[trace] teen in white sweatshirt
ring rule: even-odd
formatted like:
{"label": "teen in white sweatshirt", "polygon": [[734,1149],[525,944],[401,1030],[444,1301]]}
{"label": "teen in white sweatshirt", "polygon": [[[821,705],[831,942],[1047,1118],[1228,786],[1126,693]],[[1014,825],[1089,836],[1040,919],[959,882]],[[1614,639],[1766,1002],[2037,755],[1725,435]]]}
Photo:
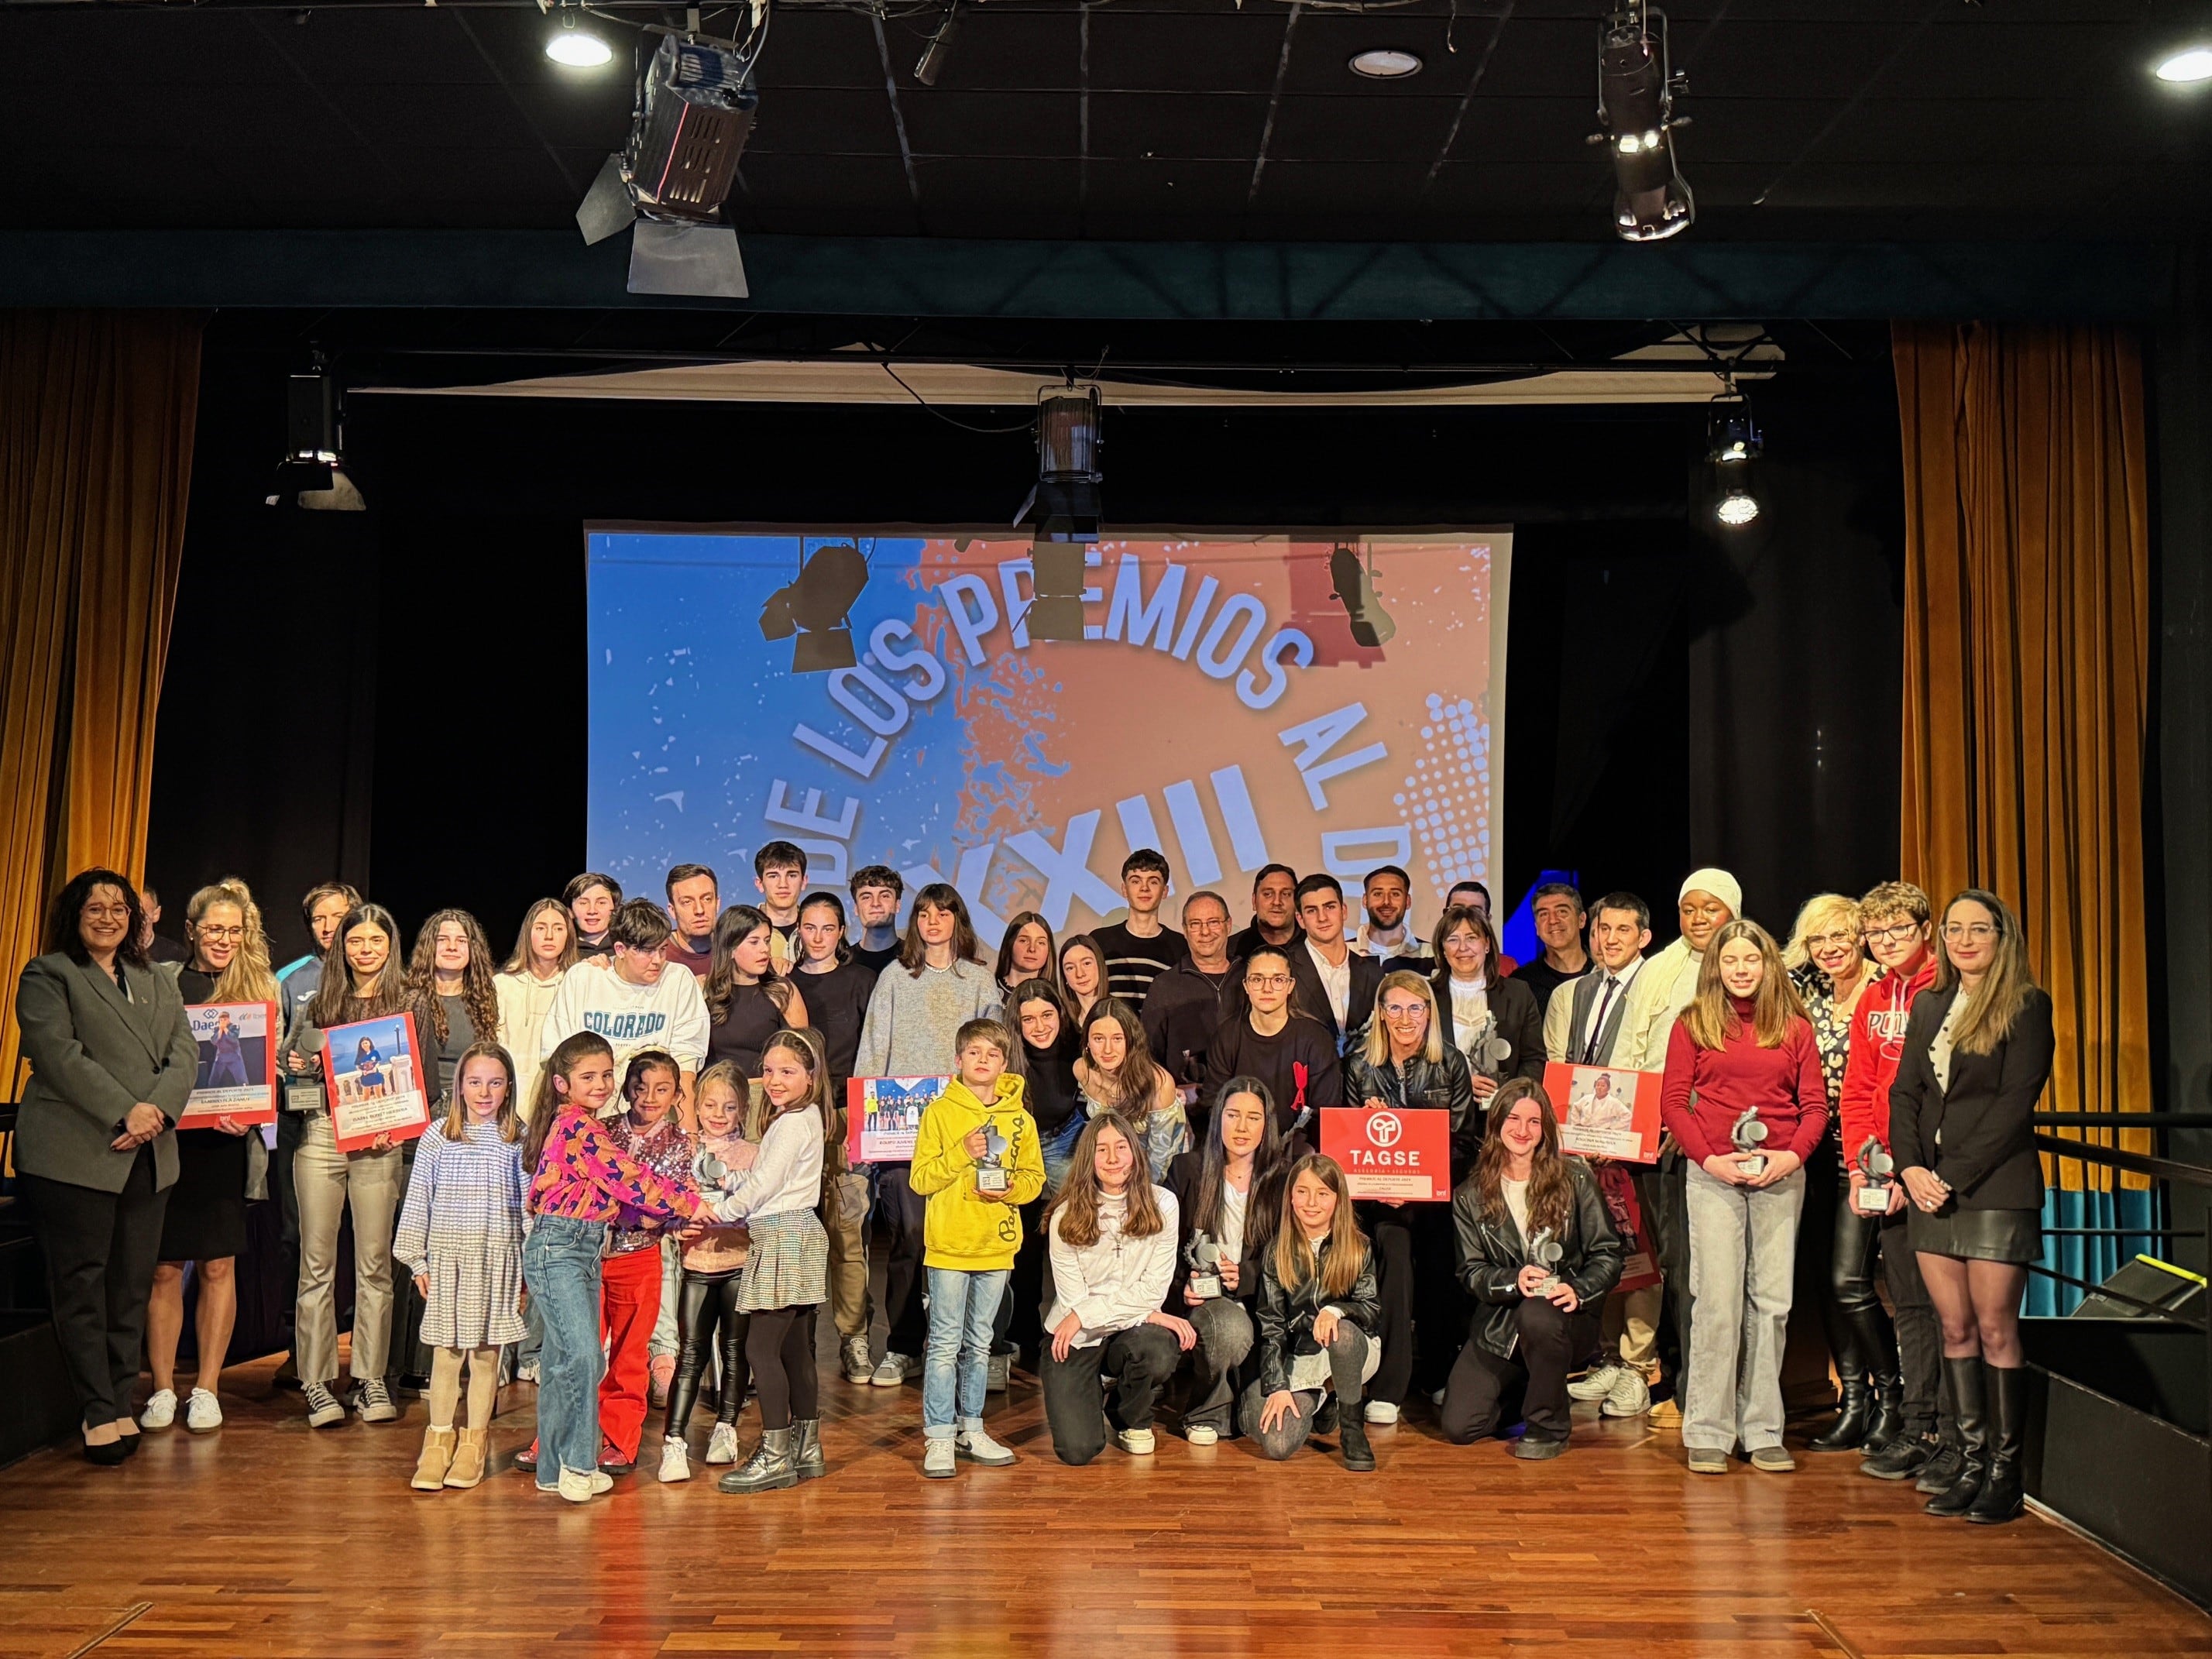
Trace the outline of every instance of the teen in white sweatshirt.
{"label": "teen in white sweatshirt", "polygon": [[666,972],[665,951],[672,933],[665,912],[647,900],[630,900],[621,907],[611,928],[611,957],[582,961],[564,974],[542,1028],[542,1052],[549,1053],[567,1036],[587,1030],[605,1039],[613,1049],[618,1075],[633,1053],[647,1048],[663,1048],[675,1057],[681,1070],[683,1093],[687,1102],[707,1051],[710,1020],[698,981],[689,971]]}

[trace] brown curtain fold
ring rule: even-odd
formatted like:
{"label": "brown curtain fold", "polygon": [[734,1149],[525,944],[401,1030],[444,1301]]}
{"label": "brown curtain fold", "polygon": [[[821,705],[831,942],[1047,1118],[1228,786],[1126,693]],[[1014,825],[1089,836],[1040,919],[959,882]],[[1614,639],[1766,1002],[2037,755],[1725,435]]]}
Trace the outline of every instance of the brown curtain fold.
{"label": "brown curtain fold", "polygon": [[0,798],[9,807],[0,828],[0,969],[5,970],[5,1013],[0,1013],[0,1087],[11,1097],[20,1083],[12,988],[21,964],[39,951],[48,899],[76,869],[103,863],[140,880],[145,859],[155,723],[181,556],[198,384],[201,319],[170,312],[0,312]]}
{"label": "brown curtain fold", "polygon": [[[1893,335],[1904,449],[1907,537],[1901,819],[1901,870],[1939,903],[1966,884],[1996,891],[2021,909],[2038,979],[2054,999],[2057,1054],[2047,1109],[2117,1113],[2151,1109],[2142,809],[2150,661],[2145,398],[2139,341],[2115,328],[1899,324]],[[2148,1136],[2131,1131],[2116,1143],[2148,1152]],[[2062,1172],[2072,1185],[2082,1167],[2069,1162]]]}

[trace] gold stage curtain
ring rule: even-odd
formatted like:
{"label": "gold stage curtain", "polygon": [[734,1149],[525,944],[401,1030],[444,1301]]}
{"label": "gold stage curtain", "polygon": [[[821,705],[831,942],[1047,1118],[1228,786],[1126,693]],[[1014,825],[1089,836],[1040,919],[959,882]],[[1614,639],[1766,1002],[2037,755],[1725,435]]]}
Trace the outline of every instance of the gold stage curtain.
{"label": "gold stage curtain", "polygon": [[[2150,662],[2145,398],[2139,341],[2112,327],[1899,324],[1893,333],[1904,453],[1906,544],[1901,870],[1938,904],[1963,885],[2001,894],[2021,911],[2037,978],[2054,999],[2057,1054],[2046,1110],[2120,1113],[2150,1109],[2142,790]],[[2148,1136],[2131,1131],[2117,1143],[2148,1152]],[[2084,1166],[2067,1159],[2060,1177],[2075,1186]]]}
{"label": "gold stage curtain", "polygon": [[156,713],[181,556],[198,389],[201,318],[164,312],[0,311],[0,972],[6,975],[0,1024],[0,1090],[11,1098],[21,1087],[13,991],[21,964],[40,950],[49,899],[76,870],[100,863],[143,879]]}

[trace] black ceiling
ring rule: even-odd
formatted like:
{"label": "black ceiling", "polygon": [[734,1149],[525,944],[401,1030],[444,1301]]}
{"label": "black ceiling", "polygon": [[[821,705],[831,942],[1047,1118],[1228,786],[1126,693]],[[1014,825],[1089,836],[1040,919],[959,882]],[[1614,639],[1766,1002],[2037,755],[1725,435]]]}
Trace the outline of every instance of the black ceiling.
{"label": "black ceiling", "polygon": [[[978,0],[938,87],[920,87],[911,71],[938,9],[884,0],[892,15],[780,0],[761,65],[762,113],[731,207],[741,232],[1001,238],[1603,240],[1611,189],[1604,150],[1589,148],[1600,7],[1563,0],[1435,1],[1360,11],[1252,0]],[[559,227],[628,125],[629,60],[584,75],[548,63],[534,6],[30,6],[0,3],[0,223],[16,228]],[[1674,60],[1690,74],[1681,165],[1698,198],[1698,239],[2196,239],[2212,127],[2212,87],[2194,96],[2153,82],[2147,65],[2212,14],[2165,0],[1687,0],[1672,9]],[[1361,81],[1346,59],[1371,45],[1412,48],[1427,67],[1401,84]]]}

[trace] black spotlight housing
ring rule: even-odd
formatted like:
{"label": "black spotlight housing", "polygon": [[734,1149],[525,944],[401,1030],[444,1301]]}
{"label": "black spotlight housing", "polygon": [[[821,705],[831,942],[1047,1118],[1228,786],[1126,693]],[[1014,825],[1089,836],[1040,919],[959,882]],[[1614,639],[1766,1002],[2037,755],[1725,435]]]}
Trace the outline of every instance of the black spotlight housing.
{"label": "black spotlight housing", "polygon": [[1032,602],[1026,621],[1030,636],[1041,641],[1079,641],[1085,637],[1081,598],[1085,583],[1085,548],[1098,540],[1102,510],[1098,457],[1101,446],[1101,398],[1097,386],[1045,389],[1039,395],[1036,434],[1039,471],[1036,488],[1017,521],[1032,524]]}
{"label": "black spotlight housing", "polygon": [[1677,165],[1673,130],[1688,121],[1674,114],[1674,101],[1684,82],[1670,70],[1666,14],[1632,0],[1607,21],[1600,53],[1597,118],[1600,130],[1590,141],[1608,144],[1617,179],[1613,217],[1615,232],[1623,240],[1653,241],[1674,236],[1694,222],[1694,198]]}
{"label": "black spotlight housing", "polygon": [[1750,524],[1760,515],[1760,505],[1752,488],[1753,465],[1763,453],[1763,437],[1747,400],[1730,384],[1729,389],[1713,400],[1709,411],[1707,458],[1714,468],[1723,493],[1714,512],[1720,523],[1733,529]]}
{"label": "black spotlight housing", "polygon": [[869,566],[855,543],[824,543],[805,557],[799,579],[772,593],[764,603],[759,622],[763,638],[772,642],[795,636],[792,672],[815,672],[855,666],[856,658],[848,615],[868,581]]}
{"label": "black spotlight housing", "polygon": [[1373,584],[1371,562],[1363,559],[1358,547],[1340,543],[1331,550],[1330,570],[1334,595],[1345,607],[1353,640],[1363,647],[1379,648],[1395,636],[1395,621],[1379,602]]}

